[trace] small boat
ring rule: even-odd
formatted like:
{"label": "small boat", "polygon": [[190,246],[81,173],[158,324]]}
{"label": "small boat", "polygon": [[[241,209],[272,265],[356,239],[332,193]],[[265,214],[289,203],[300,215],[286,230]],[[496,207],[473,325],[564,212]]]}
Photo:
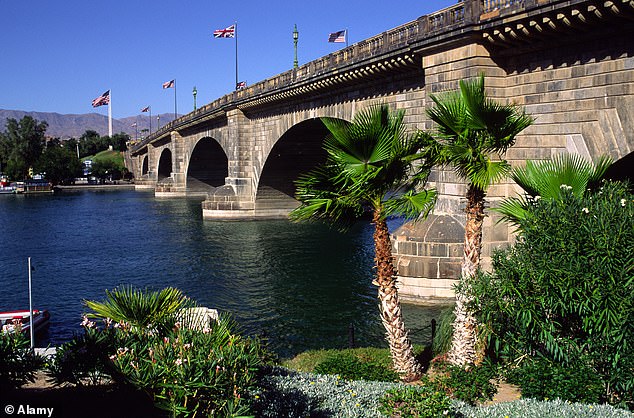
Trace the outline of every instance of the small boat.
{"label": "small boat", "polygon": [[[2,327],[2,333],[14,333],[16,329],[16,325],[17,323],[23,334],[30,334],[30,325],[29,310],[18,310],[16,311],[12,311],[0,312],[0,323]],[[33,324],[35,333],[37,333],[49,326],[50,314],[47,310],[33,310]]]}

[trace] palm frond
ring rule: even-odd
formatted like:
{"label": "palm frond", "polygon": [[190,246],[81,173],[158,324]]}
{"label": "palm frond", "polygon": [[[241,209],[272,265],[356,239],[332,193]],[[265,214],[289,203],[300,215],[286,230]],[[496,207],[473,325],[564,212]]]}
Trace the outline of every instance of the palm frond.
{"label": "palm frond", "polygon": [[509,164],[505,160],[499,161],[493,161],[487,158],[485,160],[476,162],[464,168],[465,178],[467,178],[471,184],[482,191],[486,191],[489,185],[496,183],[504,178],[509,172],[511,168]]}
{"label": "palm frond", "polygon": [[101,318],[110,318],[116,322],[123,321],[144,330],[149,327],[164,327],[169,320],[174,320],[175,316],[180,309],[192,305],[191,301],[178,289],[170,287],[157,291],[136,289],[130,286],[123,286],[110,290],[106,290],[106,298],[104,302],[90,301],[85,301],[85,305],[94,312],[90,316]]}
{"label": "palm frond", "polygon": [[550,160],[538,161],[527,161],[524,167],[513,168],[511,177],[524,191],[526,198],[519,198],[513,197],[503,200],[496,211],[503,215],[503,220],[520,227],[528,212],[530,205],[538,198],[561,201],[565,193],[571,193],[575,196],[582,197],[588,189],[595,187],[607,171],[612,162],[611,158],[604,156],[600,157],[594,164],[577,154],[560,154]]}
{"label": "palm frond", "polygon": [[528,200],[522,197],[510,197],[500,202],[499,206],[491,209],[494,212],[500,213],[502,216],[498,223],[502,222],[506,222],[514,226],[519,230],[523,221],[527,219],[529,205]]}
{"label": "palm frond", "polygon": [[434,207],[436,201],[437,195],[436,191],[433,189],[428,190],[424,190],[418,193],[410,191],[397,198],[392,198],[384,202],[383,207],[383,212],[385,216],[402,216],[409,220],[413,219],[418,220],[425,219]]}

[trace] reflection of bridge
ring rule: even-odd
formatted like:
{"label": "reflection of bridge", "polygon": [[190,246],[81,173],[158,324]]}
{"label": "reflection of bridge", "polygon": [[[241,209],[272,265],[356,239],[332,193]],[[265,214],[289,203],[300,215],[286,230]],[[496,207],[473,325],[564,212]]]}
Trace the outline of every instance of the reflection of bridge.
{"label": "reflection of bridge", "polygon": [[[236,218],[285,215],[296,203],[292,198],[294,178],[323,159],[320,143],[326,133],[318,117],[327,116],[350,120],[357,110],[379,101],[406,110],[406,122],[413,128],[430,128],[424,109],[430,105],[429,93],[456,88],[458,80],[485,72],[488,91],[496,99],[518,103],[537,119],[535,125],[526,130],[506,156],[512,161],[546,158],[566,150],[592,157],[605,153],[627,165],[634,147],[634,49],[633,38],[634,0],[465,0],[449,8],[436,12],[221,98],[163,127],[132,149],[127,159],[140,187],[154,188],[156,196],[204,196],[203,215],[208,218]],[[400,261],[399,274],[438,278],[455,277],[455,255],[446,235],[451,228],[434,228],[439,225],[456,224],[459,232],[463,218],[457,216],[464,187],[448,172],[436,172],[435,183],[443,197],[424,231],[402,233],[398,242],[411,257]],[[485,230],[485,253],[492,244],[508,241],[508,231],[489,222]],[[509,194],[509,184],[493,188],[490,200]],[[445,265],[449,270],[428,266]],[[416,242],[413,235],[426,237]]]}

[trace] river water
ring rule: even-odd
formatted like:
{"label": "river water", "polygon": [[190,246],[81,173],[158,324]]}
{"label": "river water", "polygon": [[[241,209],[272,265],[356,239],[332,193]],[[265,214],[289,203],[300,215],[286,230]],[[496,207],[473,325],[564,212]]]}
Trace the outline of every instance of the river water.
{"label": "river water", "polygon": [[[169,286],[177,287],[200,304],[232,314],[246,334],[263,334],[268,338],[272,349],[282,356],[290,356],[306,349],[346,347],[349,340],[349,327],[353,325],[357,345],[384,346],[382,327],[379,322],[375,287],[371,285],[373,258],[372,225],[360,224],[344,234],[320,224],[294,224],[284,220],[224,222],[202,219],[200,200],[184,199],[163,200],[154,198],[152,193],[128,191],[81,191],[38,196],[0,195],[1,229],[0,310],[28,309],[28,280],[27,257],[32,258],[33,299],[34,309],[48,309],[52,315],[48,333],[37,345],[59,344],[79,332],[84,300],[103,300],[106,290],[125,283],[142,288],[158,289]],[[414,341],[425,342],[429,337],[429,329],[423,330],[438,313],[438,308],[404,305],[404,315]]]}

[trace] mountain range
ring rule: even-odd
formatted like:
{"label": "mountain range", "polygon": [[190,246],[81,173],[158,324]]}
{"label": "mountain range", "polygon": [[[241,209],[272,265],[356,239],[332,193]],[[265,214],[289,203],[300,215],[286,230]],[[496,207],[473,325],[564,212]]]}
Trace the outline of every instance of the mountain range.
{"label": "mountain range", "polygon": [[[19,120],[26,116],[30,116],[39,121],[44,121],[48,123],[46,135],[50,137],[57,137],[62,139],[73,138],[78,138],[88,130],[93,130],[97,132],[101,135],[108,135],[108,117],[97,113],[79,114],[63,114],[48,112],[31,112],[16,110],[8,110],[0,109],[0,132],[5,132],[7,119],[11,118]],[[113,134],[124,132],[128,134],[133,140],[137,134],[140,138],[142,129],[149,129],[150,122],[149,114],[145,113],[144,114],[118,119],[113,118],[112,122],[113,126]],[[157,130],[157,122],[162,126],[174,119],[174,114],[165,113],[158,115],[159,121],[156,115],[152,115],[152,131]],[[135,121],[137,124],[136,128],[134,125]]]}

